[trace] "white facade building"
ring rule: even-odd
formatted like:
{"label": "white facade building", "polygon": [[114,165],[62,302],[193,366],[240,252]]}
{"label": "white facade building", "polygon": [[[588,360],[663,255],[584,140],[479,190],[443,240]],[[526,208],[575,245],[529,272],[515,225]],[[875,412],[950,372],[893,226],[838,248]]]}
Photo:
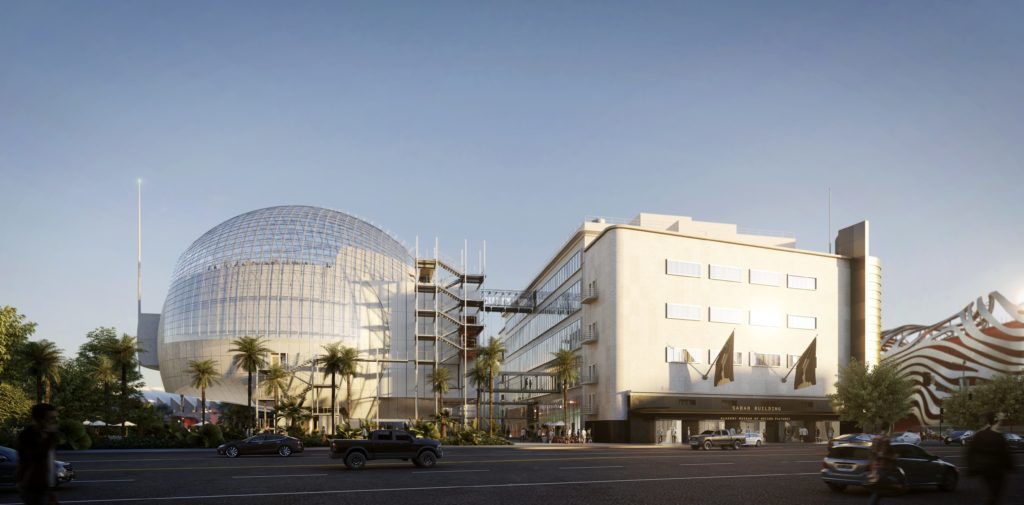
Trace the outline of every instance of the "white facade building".
{"label": "white facade building", "polygon": [[[877,364],[880,326],[880,264],[869,254],[867,221],[839,231],[835,255],[796,249],[793,238],[738,231],[735,225],[692,221],[689,217],[641,214],[633,220],[616,223],[601,219],[585,222],[526,289],[536,294],[535,312],[507,316],[501,336],[508,350],[504,365],[507,372],[544,372],[557,349],[573,348],[581,360],[580,382],[570,389],[568,405],[562,405],[561,394],[518,393],[507,400],[526,404],[506,411],[511,430],[533,429],[562,420],[562,408],[570,409],[570,430],[587,427],[596,441],[683,443],[686,433],[716,427],[765,432],[769,441],[826,436],[839,427],[826,395],[833,392],[838,368],[853,358]],[[732,381],[715,386],[715,361],[732,334]],[[813,340],[815,348],[800,370],[793,370]]]}

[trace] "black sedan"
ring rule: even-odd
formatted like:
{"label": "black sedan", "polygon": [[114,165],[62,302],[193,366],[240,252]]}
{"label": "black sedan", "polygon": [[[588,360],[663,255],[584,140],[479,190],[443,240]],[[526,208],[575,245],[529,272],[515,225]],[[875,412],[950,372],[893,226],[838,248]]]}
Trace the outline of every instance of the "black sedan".
{"label": "black sedan", "polygon": [[970,430],[959,430],[950,432],[944,439],[944,444],[948,445],[952,444],[967,445],[970,441],[974,434],[974,431]]}
{"label": "black sedan", "polygon": [[[891,445],[897,458],[897,465],[901,472],[900,481],[895,487],[905,490],[912,488],[936,486],[941,491],[951,492],[956,489],[959,477],[959,472],[956,466],[936,456],[913,444],[895,443]],[[830,449],[822,464],[821,477],[828,487],[835,492],[841,492],[851,485],[864,486],[867,478],[871,448],[866,446],[846,445],[838,445]]]}
{"label": "black sedan", "polygon": [[1017,434],[1013,433],[1004,433],[1004,437],[1006,440],[1011,451],[1024,451],[1024,438]]}
{"label": "black sedan", "polygon": [[294,437],[272,434],[260,434],[241,440],[226,442],[217,448],[217,453],[232,458],[242,455],[275,454],[286,457],[294,453],[301,453],[304,449],[301,441]]}

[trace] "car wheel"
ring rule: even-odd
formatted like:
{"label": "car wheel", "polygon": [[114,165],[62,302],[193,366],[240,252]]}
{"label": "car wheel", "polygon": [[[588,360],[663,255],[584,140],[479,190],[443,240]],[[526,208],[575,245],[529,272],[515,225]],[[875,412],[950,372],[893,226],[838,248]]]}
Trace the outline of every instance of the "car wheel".
{"label": "car wheel", "polygon": [[703,449],[705,450],[709,450],[712,448],[712,444],[711,441],[705,441],[703,444]]}
{"label": "car wheel", "polygon": [[285,445],[282,445],[277,451],[279,455],[283,457],[287,457],[291,455],[292,454],[292,450],[289,446]]}
{"label": "car wheel", "polygon": [[755,447],[760,447],[762,444],[763,443],[759,440],[757,440],[755,444]]}
{"label": "car wheel", "polygon": [[738,450],[737,451],[741,449],[741,442],[737,441],[734,441],[733,446],[732,446],[734,450]]}
{"label": "car wheel", "polygon": [[940,491],[947,492],[951,492],[955,491],[958,483],[958,473],[951,471],[947,471],[943,477],[942,481],[938,487]]}
{"label": "car wheel", "polygon": [[345,459],[345,464],[348,469],[353,470],[357,470],[362,469],[365,465],[367,460],[364,454],[360,452],[351,452]]}
{"label": "car wheel", "polygon": [[226,448],[225,453],[226,456],[230,458],[234,458],[238,456],[239,454],[238,448],[234,446],[229,446],[231,447]]}
{"label": "car wheel", "polygon": [[431,450],[425,450],[420,453],[417,459],[418,466],[425,468],[430,468],[436,465],[436,456]]}
{"label": "car wheel", "polygon": [[830,490],[837,493],[842,492],[847,488],[846,484],[828,482],[826,483]]}

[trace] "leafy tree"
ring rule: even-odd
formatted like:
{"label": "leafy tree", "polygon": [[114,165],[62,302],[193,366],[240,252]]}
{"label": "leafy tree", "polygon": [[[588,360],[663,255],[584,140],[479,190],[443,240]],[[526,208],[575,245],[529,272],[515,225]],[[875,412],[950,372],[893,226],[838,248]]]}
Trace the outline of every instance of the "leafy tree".
{"label": "leafy tree", "polygon": [[346,380],[347,386],[346,409],[346,419],[351,415],[351,379],[355,376],[357,368],[357,353],[355,349],[349,348],[338,343],[334,343],[322,347],[326,352],[319,358],[324,367],[323,374],[331,377],[331,427],[336,426],[335,413],[337,409],[336,392],[337,388],[336,379],[337,375],[341,375]]}
{"label": "leafy tree", "polygon": [[859,361],[852,359],[848,365],[841,367],[836,385],[836,393],[828,395],[841,420],[855,422],[864,430],[874,432],[888,427],[909,413],[912,405],[911,398],[914,388],[912,381],[901,375],[897,365],[892,362],[883,362],[870,369]]}
{"label": "leafy tree", "polygon": [[951,393],[950,396],[942,400],[943,416],[945,423],[956,427],[969,428],[973,429],[980,427],[981,423],[982,411],[979,401],[973,397],[973,393],[968,390],[959,390]]}
{"label": "leafy tree", "polygon": [[287,391],[290,374],[282,365],[274,362],[267,370],[262,383],[264,393],[273,396],[274,401],[275,419],[275,425],[276,427],[278,417],[277,416],[280,399],[282,393]]}
{"label": "leafy tree", "polygon": [[346,383],[345,415],[346,420],[351,419],[354,409],[352,390],[352,382],[358,372],[358,351],[354,348],[341,346],[340,368],[338,374],[342,376]]}
{"label": "leafy tree", "polygon": [[428,378],[430,382],[432,391],[435,393],[435,415],[441,412],[441,399],[443,395],[447,394],[450,388],[451,372],[447,367],[439,366],[430,374]]}
{"label": "leafy tree", "polygon": [[32,404],[30,399],[26,393],[20,388],[10,384],[0,384],[0,429],[5,429],[20,425],[27,421]]}
{"label": "leafy tree", "polygon": [[252,379],[254,373],[266,366],[267,363],[266,358],[271,351],[266,345],[262,337],[243,336],[236,339],[231,342],[232,346],[228,352],[233,353],[232,360],[232,368],[246,371],[248,375],[247,388],[247,405],[251,410],[253,406],[252,397]]}
{"label": "leafy tree", "polygon": [[[99,355],[88,361],[87,368],[88,366],[87,374],[89,379],[95,384],[99,384],[103,395],[104,400],[110,398],[110,391],[111,387],[118,379],[113,361],[107,356],[103,355]],[[105,409],[102,418],[107,420],[111,419],[109,409]],[[110,402],[105,401],[101,404],[105,406]]]}
{"label": "leafy tree", "polygon": [[492,338],[485,346],[478,348],[476,361],[481,364],[487,372],[489,393],[489,434],[493,435],[494,421],[494,379],[496,375],[500,373],[502,361],[506,352],[506,348],[504,344],[496,338]]}
{"label": "leafy tree", "polygon": [[1015,420],[1024,416],[1024,376],[1003,374],[995,377],[991,380],[972,386],[967,389],[954,392],[942,402],[945,420],[954,426],[974,429],[983,427],[985,414],[990,412],[1002,414],[1004,418]]}
{"label": "leafy tree", "polygon": [[305,397],[286,396],[280,406],[277,410],[280,412],[281,416],[288,420],[289,428],[295,427],[296,420],[301,423],[311,417],[309,409],[303,405]]}
{"label": "leafy tree", "polygon": [[219,383],[219,379],[221,375],[217,370],[217,361],[210,359],[199,361],[191,360],[188,364],[192,387],[200,389],[201,393],[201,418],[204,425],[206,424],[206,389],[212,385]]}
{"label": "leafy tree", "polygon": [[475,428],[480,430],[481,410],[481,406],[483,391],[485,390],[490,379],[490,373],[485,364],[479,360],[474,363],[474,367],[470,370],[469,379],[476,389],[476,411]]}
{"label": "leafy tree", "polygon": [[36,403],[41,403],[45,400],[49,403],[51,394],[51,384],[60,384],[60,374],[61,352],[54,342],[46,340],[25,342],[19,349],[17,356],[27,364],[29,374],[35,383]]}
{"label": "leafy tree", "polygon": [[7,366],[14,354],[16,349],[26,342],[36,329],[36,323],[27,321],[24,315],[18,313],[14,307],[4,305],[0,310],[0,382],[8,375]]}
{"label": "leafy tree", "polygon": [[569,426],[568,415],[569,415],[568,392],[569,387],[579,379],[580,367],[580,358],[572,351],[565,348],[553,353],[554,357],[551,367],[551,370],[561,387],[563,399],[563,424],[567,430]]}

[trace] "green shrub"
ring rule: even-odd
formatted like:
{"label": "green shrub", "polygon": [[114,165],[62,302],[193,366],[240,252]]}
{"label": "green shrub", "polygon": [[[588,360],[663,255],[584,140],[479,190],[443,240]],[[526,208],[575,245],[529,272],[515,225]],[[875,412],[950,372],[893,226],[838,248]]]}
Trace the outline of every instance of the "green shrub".
{"label": "green shrub", "polygon": [[75,450],[82,450],[89,449],[92,445],[92,440],[85,428],[80,421],[75,421],[66,419],[60,421],[59,431],[60,429],[60,445],[69,447]]}
{"label": "green shrub", "polygon": [[416,420],[408,427],[408,431],[418,438],[425,438],[437,440],[440,440],[440,433],[437,425],[433,422],[425,420]]}
{"label": "green shrub", "polygon": [[451,435],[443,442],[447,445],[512,445],[512,443],[502,437],[489,435],[486,431],[471,429],[467,429]]}
{"label": "green shrub", "polygon": [[200,428],[199,433],[202,438],[204,447],[209,448],[215,448],[224,442],[224,436],[219,426],[215,424],[205,424]]}

